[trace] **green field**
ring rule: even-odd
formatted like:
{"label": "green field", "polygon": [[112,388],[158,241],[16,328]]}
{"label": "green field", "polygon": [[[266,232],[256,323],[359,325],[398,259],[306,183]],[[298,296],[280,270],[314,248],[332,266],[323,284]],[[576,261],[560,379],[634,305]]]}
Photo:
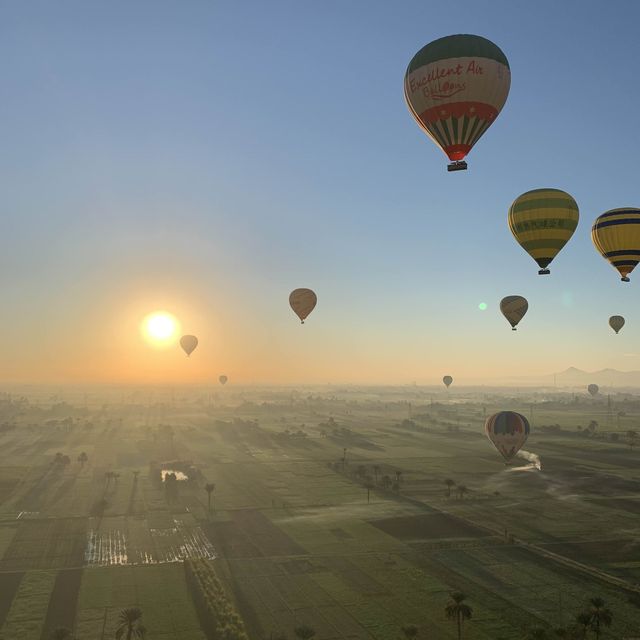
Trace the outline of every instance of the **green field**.
{"label": "green field", "polygon": [[[203,557],[212,563],[251,638],[261,640],[304,624],[313,627],[316,639],[373,638],[397,640],[408,622],[418,626],[420,639],[456,638],[455,626],[443,613],[452,591],[464,591],[473,612],[462,637],[492,640],[525,638],[530,628],[568,626],[590,597],[602,596],[615,617],[601,638],[623,638],[640,627],[640,472],[640,451],[629,445],[627,433],[640,423],[640,398],[628,393],[594,400],[572,392],[458,390],[454,393],[410,387],[403,388],[241,389],[214,394],[195,388],[151,396],[145,392],[109,397],[98,391],[53,399],[45,393],[1,396],[0,416],[0,639],[46,640],[56,626],[72,627],[79,640],[113,639],[120,610],[140,606],[149,639],[206,639],[185,575],[183,560]],[[522,459],[507,468],[481,431],[485,415],[507,407],[532,417],[532,433],[524,448],[540,458],[540,471]],[[172,490],[159,479],[158,468],[172,468],[170,462],[190,469],[190,477]],[[210,514],[204,485],[215,482]],[[449,496],[445,479],[455,482]]]}

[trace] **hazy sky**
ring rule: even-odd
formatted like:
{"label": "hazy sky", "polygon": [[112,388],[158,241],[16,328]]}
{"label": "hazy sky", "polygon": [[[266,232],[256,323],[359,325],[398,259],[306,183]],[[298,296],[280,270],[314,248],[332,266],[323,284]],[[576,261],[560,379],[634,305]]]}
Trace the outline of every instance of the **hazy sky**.
{"label": "hazy sky", "polygon": [[[240,382],[435,382],[448,372],[461,384],[489,377],[555,372],[566,367],[640,369],[640,271],[627,286],[591,246],[590,225],[607,208],[640,205],[636,148],[640,142],[637,34],[640,6],[637,2],[537,1],[255,1],[137,0],[17,1],[0,3],[0,245],[0,379],[15,381],[202,382],[223,372]],[[484,35],[500,46],[510,61],[513,86],[498,121],[470,153],[468,172],[447,174],[445,155],[420,131],[404,105],[402,84],[405,67],[418,48],[438,37],[460,32]],[[551,265],[552,275],[544,278],[512,237],[506,224],[507,208],[520,192],[554,186],[574,195],[582,218],[573,239]],[[178,349],[154,350],[142,340],[138,327],[143,315],[158,308],[172,311],[202,344],[189,360]],[[309,286],[318,292],[319,305],[303,327],[287,305],[290,289]],[[531,310],[514,333],[497,309],[500,298],[513,293],[528,297]],[[624,314],[628,324],[617,337],[606,325],[610,314]]]}

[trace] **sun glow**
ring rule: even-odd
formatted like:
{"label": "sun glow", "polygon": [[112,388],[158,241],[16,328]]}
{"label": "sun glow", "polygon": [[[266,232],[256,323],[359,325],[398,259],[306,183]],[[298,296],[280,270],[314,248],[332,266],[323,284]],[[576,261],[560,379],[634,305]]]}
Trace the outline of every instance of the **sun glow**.
{"label": "sun glow", "polygon": [[164,311],[156,311],[146,316],[142,323],[142,332],[145,339],[155,346],[168,346],[176,341],[180,329],[178,321],[172,314]]}

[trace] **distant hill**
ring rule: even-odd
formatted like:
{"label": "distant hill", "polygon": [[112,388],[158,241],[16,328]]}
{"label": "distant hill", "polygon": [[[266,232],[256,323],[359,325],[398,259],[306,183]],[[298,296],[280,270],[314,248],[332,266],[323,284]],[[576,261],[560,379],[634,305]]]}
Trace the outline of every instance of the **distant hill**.
{"label": "distant hill", "polygon": [[535,384],[552,386],[555,384],[560,387],[576,387],[583,386],[594,383],[604,387],[610,386],[623,387],[640,387],[640,371],[624,371],[608,368],[592,372],[584,371],[572,366],[567,369],[558,373],[541,376],[529,376],[519,378],[512,380],[522,384]]}

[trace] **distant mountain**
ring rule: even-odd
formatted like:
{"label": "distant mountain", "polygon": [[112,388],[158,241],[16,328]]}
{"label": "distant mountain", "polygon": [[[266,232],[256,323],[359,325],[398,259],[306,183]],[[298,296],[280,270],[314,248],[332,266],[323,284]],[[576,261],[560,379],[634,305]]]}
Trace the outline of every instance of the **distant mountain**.
{"label": "distant mountain", "polygon": [[603,387],[640,387],[640,371],[622,371],[610,368],[607,368],[592,372],[584,371],[572,366],[565,370],[554,374],[539,376],[530,376],[518,378],[518,382],[525,384],[540,384],[552,386],[571,387],[584,386],[593,383]]}
{"label": "distant mountain", "polygon": [[574,367],[570,368],[560,373],[556,374],[556,379],[559,384],[568,385],[593,383],[608,386],[640,386],[640,371],[621,371],[611,368],[607,368],[592,372],[583,371]]}

